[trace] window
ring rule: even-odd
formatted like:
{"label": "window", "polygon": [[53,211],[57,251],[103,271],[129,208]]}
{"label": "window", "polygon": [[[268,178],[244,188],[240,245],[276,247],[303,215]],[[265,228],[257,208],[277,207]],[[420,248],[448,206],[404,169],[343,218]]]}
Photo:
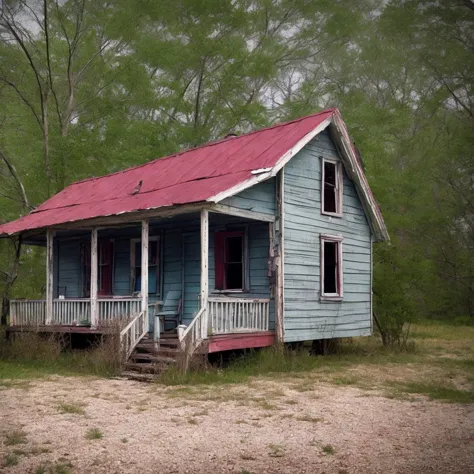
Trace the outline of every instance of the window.
{"label": "window", "polygon": [[[113,275],[114,253],[114,241],[110,239],[100,239],[98,243],[98,295],[101,296],[112,295],[113,291]],[[83,297],[90,297],[91,263],[91,241],[82,243],[82,252],[83,282]]]}
{"label": "window", "polygon": [[246,270],[245,257],[245,231],[236,231],[234,232],[216,232],[214,242],[215,268],[215,286],[216,290],[227,291],[242,291],[246,288],[245,281],[245,274]]}
{"label": "window", "polygon": [[329,161],[322,159],[322,190],[321,195],[322,209],[322,213],[335,216],[342,216],[342,166],[340,162]]}
{"label": "window", "polygon": [[[148,254],[148,294],[159,295],[161,287],[160,270],[160,251],[161,247],[160,242],[161,241],[160,236],[149,237]],[[131,258],[131,292],[141,292],[141,239],[131,239],[131,250],[130,254]]]}
{"label": "window", "polygon": [[321,299],[334,300],[340,300],[343,296],[343,284],[342,261],[342,242],[343,238],[339,236],[321,235]]}

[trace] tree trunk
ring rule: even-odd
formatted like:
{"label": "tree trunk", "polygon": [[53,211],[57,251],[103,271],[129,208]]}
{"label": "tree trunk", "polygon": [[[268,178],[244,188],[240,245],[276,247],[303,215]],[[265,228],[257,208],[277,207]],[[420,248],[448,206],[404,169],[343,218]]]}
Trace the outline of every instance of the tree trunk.
{"label": "tree trunk", "polygon": [[11,241],[15,248],[15,252],[14,259],[12,265],[11,271],[6,277],[5,285],[2,300],[0,323],[4,327],[7,323],[7,319],[9,311],[9,297],[11,289],[18,276],[19,261],[20,261],[22,242],[20,235],[17,242]]}

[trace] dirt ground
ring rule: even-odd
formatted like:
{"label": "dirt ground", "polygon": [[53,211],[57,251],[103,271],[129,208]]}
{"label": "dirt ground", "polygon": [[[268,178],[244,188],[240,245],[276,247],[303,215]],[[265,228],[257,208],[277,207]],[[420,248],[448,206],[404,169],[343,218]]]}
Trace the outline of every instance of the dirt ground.
{"label": "dirt ground", "polygon": [[[124,380],[114,380],[56,377],[49,380],[38,380],[5,386],[0,392],[0,465],[4,473],[240,473],[474,473],[474,405],[443,404],[416,397],[408,400],[385,398],[376,393],[345,386],[313,385],[301,378],[282,380],[254,379],[251,383],[231,386],[189,387],[165,387]],[[86,439],[92,435],[91,429],[96,429],[96,439]]]}

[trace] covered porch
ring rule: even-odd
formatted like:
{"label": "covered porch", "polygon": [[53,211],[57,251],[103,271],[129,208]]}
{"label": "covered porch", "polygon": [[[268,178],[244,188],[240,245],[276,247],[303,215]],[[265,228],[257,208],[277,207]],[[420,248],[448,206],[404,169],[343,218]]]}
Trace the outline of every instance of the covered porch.
{"label": "covered porch", "polygon": [[98,223],[77,223],[26,236],[26,243],[46,246],[46,298],[37,300],[15,299],[10,302],[10,331],[27,330],[50,332],[109,332],[119,325],[125,353],[130,354],[136,345],[148,332],[157,343],[165,332],[176,331],[184,351],[191,353],[198,349],[208,352],[250,347],[261,347],[273,344],[275,323],[274,216],[209,204],[190,209],[185,207],[133,221],[130,217],[120,222],[118,216],[103,218]]}

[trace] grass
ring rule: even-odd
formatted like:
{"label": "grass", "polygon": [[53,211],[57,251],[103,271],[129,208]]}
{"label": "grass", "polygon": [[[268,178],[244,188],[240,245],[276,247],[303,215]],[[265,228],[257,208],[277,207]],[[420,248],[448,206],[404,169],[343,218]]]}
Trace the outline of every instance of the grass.
{"label": "grass", "polygon": [[81,405],[72,403],[60,403],[58,406],[58,410],[62,413],[75,414],[80,415],[84,415],[86,414],[84,409]]}
{"label": "grass", "polygon": [[305,415],[297,417],[296,416],[296,420],[299,421],[309,422],[313,423],[317,423],[323,421],[323,419],[319,417],[313,417],[309,415]]}
{"label": "grass", "polygon": [[13,430],[6,433],[5,438],[4,444],[7,446],[19,445],[20,444],[25,444],[27,443],[26,434],[21,430]]}
{"label": "grass", "polygon": [[269,453],[268,453],[270,457],[283,457],[285,454],[285,447],[281,445],[273,444],[272,443],[268,445]]}
{"label": "grass", "polygon": [[73,466],[70,462],[66,461],[62,462],[57,462],[53,464],[49,463],[43,463],[38,466],[34,472],[37,474],[68,474],[72,473]]}
{"label": "grass", "polygon": [[[119,374],[121,369],[117,347],[117,342],[113,336],[105,339],[103,343],[88,350],[65,350],[65,345],[61,338],[47,337],[42,337],[35,333],[22,333],[6,344],[3,333],[0,329],[0,387],[5,386],[10,389],[9,384],[13,381],[43,378],[53,375],[74,376],[94,376],[107,377]],[[29,388],[25,385],[17,388]]]}
{"label": "grass", "polygon": [[437,400],[449,403],[459,403],[463,404],[474,403],[474,390],[463,390],[450,386],[450,382],[446,382],[435,383],[427,381],[428,382],[420,382],[412,381],[410,382],[395,382],[392,387],[397,391],[403,393],[424,395],[433,400]]}
{"label": "grass", "polygon": [[324,446],[323,445],[322,450],[323,452],[328,455],[332,455],[336,452],[335,451],[332,445],[329,444]]}
{"label": "grass", "polygon": [[103,433],[97,428],[91,428],[87,430],[85,435],[85,439],[89,440],[93,440],[102,439],[103,437]]}
{"label": "grass", "polygon": [[[228,402],[234,402],[244,405],[254,402],[266,411],[280,409],[275,403],[288,404],[297,403],[298,393],[308,392],[306,396],[317,397],[318,387],[323,383],[358,388],[369,392],[374,390],[391,398],[401,398],[417,394],[443,402],[474,403],[474,327],[454,325],[437,321],[424,321],[412,325],[412,343],[407,351],[383,347],[376,336],[339,340],[338,353],[322,356],[310,356],[307,347],[300,351],[286,351],[276,348],[252,351],[230,363],[226,368],[201,367],[184,374],[176,367],[171,367],[157,382],[156,387],[167,387],[166,396],[171,399]],[[72,352],[62,352],[50,341],[42,342],[33,338],[27,348],[24,342],[0,354],[0,389],[29,389],[31,379],[48,376],[52,374],[109,376],[112,372],[100,362],[92,362],[95,356],[94,351]],[[248,391],[229,390],[225,387],[232,384],[242,388],[262,379],[278,382],[278,386],[266,390],[260,403],[249,397]],[[37,348],[37,352],[44,356],[24,357],[34,352],[29,346]],[[104,357],[107,350],[103,349],[99,358]]]}
{"label": "grass", "polygon": [[[474,402],[474,327],[453,325],[432,321],[413,324],[412,340],[408,350],[383,347],[377,337],[353,338],[340,341],[338,353],[324,356],[310,356],[307,350],[287,352],[274,348],[252,352],[244,358],[237,359],[224,369],[209,368],[193,371],[183,374],[176,369],[171,369],[156,383],[176,388],[169,392],[169,397],[179,397],[203,399],[211,389],[210,399],[224,401],[235,401],[236,392],[224,391],[220,394],[218,387],[230,384],[249,384],[258,377],[285,383],[296,392],[316,392],[321,383],[329,383],[333,385],[350,386],[368,391],[376,390],[390,398],[400,398],[415,394],[424,395],[432,399],[444,402],[467,403]],[[279,395],[285,404],[298,403],[285,398],[281,389]],[[261,408],[272,409],[276,407],[270,402]]]}
{"label": "grass", "polygon": [[14,466],[19,464],[19,456],[13,453],[9,453],[4,456],[4,465],[5,467],[9,467]]}
{"label": "grass", "polygon": [[[0,379],[0,389],[19,389],[28,390],[32,386],[30,381],[26,380],[15,380],[3,379],[5,380]],[[1,366],[1,360],[0,362],[0,368]]]}

